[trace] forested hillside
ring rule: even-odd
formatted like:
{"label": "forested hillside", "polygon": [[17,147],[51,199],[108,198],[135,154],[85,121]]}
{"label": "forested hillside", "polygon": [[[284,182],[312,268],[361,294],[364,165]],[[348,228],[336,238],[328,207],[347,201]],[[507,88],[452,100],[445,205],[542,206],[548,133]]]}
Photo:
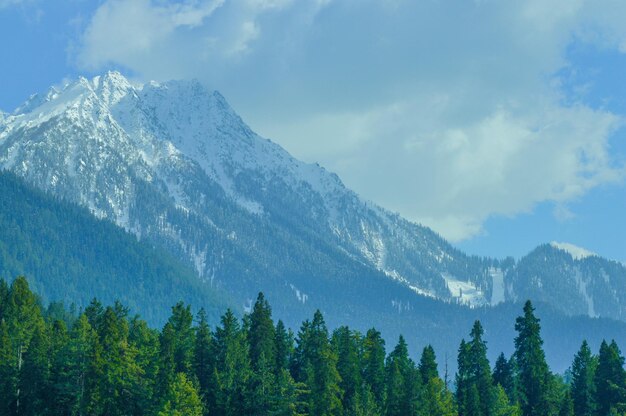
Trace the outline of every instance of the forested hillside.
{"label": "forested hillside", "polygon": [[123,231],[111,222],[94,218],[87,210],[57,199],[27,185],[13,174],[0,171],[0,271],[0,277],[8,278],[19,275],[26,275],[36,292],[46,301],[62,301],[69,305],[73,303],[78,307],[85,307],[94,296],[107,303],[112,303],[119,299],[135,313],[139,312],[151,323],[163,323],[167,318],[167,307],[182,299],[204,307],[213,320],[217,320],[220,312],[228,304],[223,294],[217,295],[210,285],[199,280],[192,269],[178,261],[166,252],[137,241],[136,237]]}
{"label": "forested hillside", "polygon": [[181,302],[172,307],[170,317],[161,330],[152,329],[141,318],[129,316],[128,309],[119,303],[105,307],[95,299],[77,315],[55,308],[43,309],[24,278],[20,276],[10,285],[0,280],[0,414],[5,415],[295,415],[471,416],[595,415],[600,416],[622,414],[626,409],[626,375],[623,356],[615,342],[602,342],[598,356],[592,353],[585,340],[565,377],[551,372],[545,359],[540,322],[531,303],[527,302],[515,323],[515,350],[511,357],[500,355],[493,369],[487,357],[487,346],[481,321],[475,321],[466,341],[461,341],[458,351],[458,371],[454,375],[438,365],[436,351],[429,345],[424,348],[419,359],[410,357],[405,339],[401,335],[395,345],[387,347],[379,332],[373,328],[362,334],[343,325],[330,333],[319,310],[303,323],[295,336],[281,321],[274,323],[270,305],[260,293],[250,313],[240,320],[228,309],[219,324],[212,329],[202,308],[194,318],[190,307]]}

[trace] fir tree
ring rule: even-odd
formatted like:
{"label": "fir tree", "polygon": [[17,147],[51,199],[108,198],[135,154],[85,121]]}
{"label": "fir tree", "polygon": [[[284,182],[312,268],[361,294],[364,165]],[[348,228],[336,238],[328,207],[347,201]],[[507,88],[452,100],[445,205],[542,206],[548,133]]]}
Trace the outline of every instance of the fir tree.
{"label": "fir tree", "polygon": [[246,335],[240,327],[238,321],[230,309],[221,317],[221,326],[216,327],[214,347],[216,362],[213,382],[216,387],[215,402],[209,404],[215,408],[209,410],[209,414],[219,414],[227,416],[241,415],[246,413],[247,387],[251,376],[251,372]]}
{"label": "fir tree", "polygon": [[372,393],[377,406],[382,409],[385,398],[385,343],[379,331],[373,329],[368,330],[363,341],[363,379],[368,386]]}
{"label": "fir tree", "polygon": [[202,404],[199,396],[193,384],[189,381],[184,373],[177,373],[173,382],[169,388],[164,400],[163,408],[158,412],[158,416],[202,416],[203,412]]}
{"label": "fir tree", "polygon": [[292,331],[287,331],[283,322],[280,320],[276,323],[275,336],[276,362],[275,368],[277,377],[281,374],[283,370],[288,368],[294,351],[294,343]]}
{"label": "fir tree", "polygon": [[352,332],[347,326],[343,326],[333,331],[332,342],[333,348],[337,353],[338,358],[337,363],[337,368],[341,381],[339,384],[340,388],[343,393],[342,406],[346,415],[354,415],[359,413],[363,405],[364,395],[359,352],[359,348],[361,340],[359,334]]}
{"label": "fir tree", "polygon": [[22,366],[19,375],[18,390],[20,393],[20,398],[21,405],[19,409],[19,414],[27,416],[36,416],[45,414],[49,403],[49,386],[50,370],[49,353],[50,341],[43,325],[36,328],[32,337],[29,343],[29,347],[25,352]]}
{"label": "fir tree", "polygon": [[271,316],[271,307],[264,297],[263,293],[259,293],[250,315],[250,327],[248,333],[248,342],[250,346],[250,359],[252,368],[256,370],[262,357],[264,357],[264,366],[269,365],[273,371],[276,360],[276,337],[274,325]]}
{"label": "fir tree", "polygon": [[427,345],[423,350],[418,367],[424,384],[427,384],[432,378],[439,377],[439,375],[437,367],[435,351],[431,345]]}
{"label": "fir tree", "polygon": [[185,373],[189,379],[193,374],[192,366],[194,347],[194,331],[192,326],[193,318],[190,306],[185,306],[183,302],[178,302],[172,309],[172,314],[168,321],[171,325],[174,334],[174,357],[175,371]]}
{"label": "fir tree", "polygon": [[412,415],[418,414],[418,406],[421,402],[421,376],[414,363],[408,356],[408,350],[406,342],[403,336],[400,336],[398,343],[394,349],[387,358],[386,366],[387,380],[385,411],[385,415],[389,416]]}
{"label": "fir tree", "polygon": [[494,385],[500,385],[504,390],[511,403],[517,402],[516,401],[514,369],[514,364],[513,360],[507,360],[503,352],[497,358],[492,376]]}
{"label": "fir tree", "polygon": [[624,364],[624,358],[614,340],[609,344],[603,341],[599,351],[597,368],[594,379],[595,389],[595,393],[596,415],[601,416],[609,415],[612,410],[623,411],[625,397],[624,388],[626,385],[626,375],[623,368]]}
{"label": "fir tree", "polygon": [[594,378],[596,366],[596,361],[591,352],[586,340],[584,340],[581,346],[573,361],[572,368],[571,396],[573,404],[573,411],[576,416],[592,416],[594,413]]}
{"label": "fir tree", "polygon": [[534,309],[530,301],[527,301],[523,309],[524,315],[516,319],[515,328],[518,334],[515,340],[515,356],[519,378],[519,397],[522,411],[524,416],[538,416],[545,415],[551,404],[548,399],[550,395],[550,374],[542,347],[543,341],[540,335],[540,327],[539,320],[534,314]]}
{"label": "fir tree", "polygon": [[194,371],[199,384],[199,393],[205,404],[205,410],[208,411],[207,401],[209,397],[211,388],[211,377],[215,367],[215,360],[212,353],[213,344],[212,334],[208,324],[205,310],[201,309],[197,314],[198,324],[196,331],[194,350]]}

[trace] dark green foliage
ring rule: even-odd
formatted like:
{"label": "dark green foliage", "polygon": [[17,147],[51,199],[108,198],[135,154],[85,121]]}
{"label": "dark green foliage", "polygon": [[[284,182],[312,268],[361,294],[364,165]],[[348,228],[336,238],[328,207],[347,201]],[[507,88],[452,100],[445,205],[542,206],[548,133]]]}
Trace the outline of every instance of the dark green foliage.
{"label": "dark green foliage", "polygon": [[459,351],[459,356],[458,361],[459,367],[456,379],[457,387],[457,400],[459,408],[459,414],[463,416],[487,416],[491,415],[497,398],[492,379],[491,370],[487,356],[487,350],[486,343],[483,339],[484,332],[482,326],[479,321],[476,321],[470,334],[471,338],[469,344],[462,341]]}
{"label": "dark green foliage", "polygon": [[437,368],[436,358],[434,349],[431,345],[427,345],[424,349],[421,356],[419,365],[418,367],[422,378],[422,382],[426,384],[433,378],[438,377],[439,375]]}
{"label": "dark green foliage", "polygon": [[185,306],[181,301],[172,308],[172,313],[168,321],[171,326],[173,331],[174,349],[173,353],[174,363],[174,369],[176,373],[185,373],[188,377],[192,377],[192,364],[194,352],[194,331],[192,325],[193,317],[190,306]]}
{"label": "dark green foliage", "polygon": [[514,359],[507,360],[502,352],[498,357],[496,361],[493,373],[493,381],[494,385],[500,385],[511,402],[515,402],[517,396],[515,390],[515,376],[514,378],[515,363]]}
{"label": "dark green foliage", "polygon": [[193,364],[195,375],[199,385],[199,393],[206,407],[211,390],[211,378],[215,365],[215,360],[213,356],[213,339],[204,308],[198,312],[197,319],[197,323],[194,347],[194,359]]}
{"label": "dark green foliage", "polygon": [[[624,360],[616,343],[603,342],[597,362],[584,342],[575,358],[569,386],[560,376],[551,375],[543,359],[538,321],[529,303],[517,323],[516,355],[519,366],[500,355],[492,377],[486,355],[487,350],[481,323],[475,322],[468,342],[463,341],[459,349],[456,395],[452,393],[438,375],[435,351],[430,345],[425,346],[418,366],[410,357],[406,341],[402,336],[387,358],[381,334],[373,328],[364,336],[346,326],[338,327],[330,337],[322,314],[318,310],[311,320],[303,323],[295,343],[291,334],[281,322],[274,326],[269,305],[260,294],[251,314],[239,320],[230,309],[221,317],[221,324],[212,331],[204,311],[200,311],[194,324],[189,306],[179,303],[174,306],[170,318],[159,334],[138,317],[128,318],[128,309],[118,302],[104,308],[96,299],[78,316],[57,305],[43,309],[24,278],[18,278],[9,286],[0,279],[2,310],[0,318],[0,416],[34,415],[157,416],[173,415],[364,416],[521,416],[527,414],[553,416],[602,416],[623,414],[625,407],[626,373],[623,368]],[[507,396],[504,385],[520,385],[520,402]],[[542,405],[533,407],[534,399]]]}
{"label": "dark green foliage", "polygon": [[[248,333],[248,340],[250,347],[250,358],[252,366],[255,370],[259,368],[261,361],[264,361],[264,366],[268,366],[273,371],[277,360],[276,355],[277,347],[275,330],[271,315],[271,309],[268,302],[264,297],[263,293],[260,292],[250,315],[250,327]],[[284,355],[284,350],[280,352]]]}
{"label": "dark green foliage", "polygon": [[407,345],[404,337],[400,336],[399,340],[395,348],[389,355],[386,362],[386,382],[387,388],[386,393],[385,412],[386,416],[416,415],[418,410],[419,393],[421,389],[421,376],[414,363],[409,357]]}
{"label": "dark green foliage", "polygon": [[595,392],[594,379],[597,362],[593,356],[589,347],[587,341],[583,341],[580,349],[574,358],[572,366],[572,372],[571,395],[573,411],[577,416],[592,416],[594,413],[594,398]]}
{"label": "dark green foliage", "polygon": [[541,337],[539,320],[534,314],[534,309],[530,301],[527,301],[523,309],[524,315],[516,319],[515,328],[519,335],[515,339],[515,355],[519,380],[519,398],[524,416],[538,416],[546,414],[546,410],[552,406],[549,400],[549,391],[551,375],[547,365],[542,347],[543,341]]}
{"label": "dark green foliage", "polygon": [[626,410],[626,394],[625,390],[626,384],[626,374],[624,370],[624,359],[616,343],[613,340],[610,345],[603,341],[600,347],[597,366],[594,379],[595,385],[595,394],[596,414],[600,416],[608,415],[613,411],[619,411],[620,413]]}
{"label": "dark green foliage", "polygon": [[362,360],[363,374],[363,379],[369,388],[378,407],[382,410],[385,400],[385,358],[386,354],[385,349],[385,342],[380,333],[373,328],[368,330],[363,342],[363,356]]}

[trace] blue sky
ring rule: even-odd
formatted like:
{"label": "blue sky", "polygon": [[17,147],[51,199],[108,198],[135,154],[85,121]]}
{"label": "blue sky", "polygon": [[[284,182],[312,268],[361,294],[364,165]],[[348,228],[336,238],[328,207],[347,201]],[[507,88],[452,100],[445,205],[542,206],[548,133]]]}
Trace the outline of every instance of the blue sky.
{"label": "blue sky", "polygon": [[115,68],[138,81],[195,78],[222,92],[247,122],[262,135],[273,139],[299,158],[327,166],[364,197],[433,228],[471,254],[519,257],[543,242],[566,241],[619,261],[626,261],[626,27],[626,4],[616,0],[443,1],[419,2],[404,0],[70,0],[66,1],[0,0],[0,36],[3,40],[0,74],[0,110],[11,111],[31,94],[80,75],[90,76]]}

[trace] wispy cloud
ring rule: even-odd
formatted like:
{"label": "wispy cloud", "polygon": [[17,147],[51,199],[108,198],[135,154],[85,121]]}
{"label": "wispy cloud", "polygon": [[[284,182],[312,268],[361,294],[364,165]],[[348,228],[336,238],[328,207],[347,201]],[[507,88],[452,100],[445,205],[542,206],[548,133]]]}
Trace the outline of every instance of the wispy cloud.
{"label": "wispy cloud", "polygon": [[77,60],[83,68],[96,69],[112,64],[122,65],[147,78],[197,77],[223,90],[259,131],[277,140],[300,158],[319,161],[340,174],[347,184],[365,196],[458,240],[480,233],[485,219],[492,215],[514,215],[531,210],[536,204],[550,200],[562,207],[600,184],[622,180],[625,171],[610,155],[610,136],[623,124],[620,115],[576,101],[565,103],[562,86],[555,74],[569,65],[565,51],[575,41],[623,51],[626,40],[626,4],[611,1],[561,0],[442,2],[311,0],[186,1],[106,0],[96,12],[83,34]]}

